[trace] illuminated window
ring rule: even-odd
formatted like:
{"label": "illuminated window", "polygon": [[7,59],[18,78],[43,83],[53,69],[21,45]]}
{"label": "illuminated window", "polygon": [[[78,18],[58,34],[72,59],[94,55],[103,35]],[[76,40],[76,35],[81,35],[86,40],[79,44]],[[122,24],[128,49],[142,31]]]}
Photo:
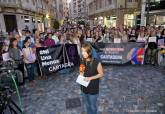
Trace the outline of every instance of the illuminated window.
{"label": "illuminated window", "polygon": [[155,0],[155,2],[160,2],[162,0]]}
{"label": "illuminated window", "polygon": [[134,15],[132,14],[125,14],[124,17],[124,25],[131,26],[131,27],[134,26]]}
{"label": "illuminated window", "polygon": [[162,0],[150,0],[150,2],[160,2]]}

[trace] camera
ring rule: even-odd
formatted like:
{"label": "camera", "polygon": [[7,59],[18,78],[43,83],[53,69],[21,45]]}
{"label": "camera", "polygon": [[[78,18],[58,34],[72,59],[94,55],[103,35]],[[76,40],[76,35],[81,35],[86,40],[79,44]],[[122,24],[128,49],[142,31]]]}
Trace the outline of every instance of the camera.
{"label": "camera", "polygon": [[20,80],[20,78],[23,78],[23,76],[20,71],[15,68],[17,68],[17,64],[13,61],[5,61],[7,62],[2,61],[1,63],[0,61],[0,111],[2,114],[5,113],[3,114],[10,112],[9,114],[22,114],[22,109],[20,108],[19,107],[12,98],[13,94],[16,91],[15,82],[18,84]]}
{"label": "camera", "polygon": [[23,76],[21,71],[17,70],[18,65],[13,61],[3,61],[1,62],[0,63],[0,83],[1,87],[8,87],[14,89],[14,85],[12,77],[12,75],[18,85],[23,82]]}

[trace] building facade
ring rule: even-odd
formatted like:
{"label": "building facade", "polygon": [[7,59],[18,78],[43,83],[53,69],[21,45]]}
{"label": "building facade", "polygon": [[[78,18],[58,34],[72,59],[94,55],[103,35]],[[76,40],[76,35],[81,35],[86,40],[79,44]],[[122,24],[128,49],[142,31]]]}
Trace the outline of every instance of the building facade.
{"label": "building facade", "polygon": [[69,14],[69,4],[67,0],[63,0],[63,7],[64,5],[63,9],[64,13],[64,18],[68,18]]}
{"label": "building facade", "polygon": [[149,12],[147,13],[148,15],[148,19],[147,22],[148,20],[147,24],[156,25],[165,25],[165,0],[150,0],[148,1],[146,0],[146,4],[149,4],[147,5],[146,6],[146,12]]}
{"label": "building facade", "polygon": [[56,6],[57,20],[61,23],[59,24],[63,24],[64,21],[67,17],[68,19],[69,13],[69,4],[67,0],[55,0],[56,2]]}
{"label": "building facade", "polygon": [[135,26],[136,24],[136,20],[137,16],[140,12],[141,4],[141,0],[88,0],[87,5],[88,11],[88,15],[90,20],[90,24],[93,25],[95,25],[100,24],[105,25],[109,27],[117,27],[125,25],[128,26]]}
{"label": "building facade", "polygon": [[87,8],[86,4],[87,6],[86,1],[88,0],[71,0],[69,4],[69,9],[70,9],[69,13],[69,17],[72,19],[86,19],[87,17]]}
{"label": "building facade", "polygon": [[77,12],[78,8],[77,10],[78,5],[77,7],[77,1],[75,0],[71,0],[69,4],[69,18],[72,19],[77,17],[78,16]]}
{"label": "building facade", "polygon": [[40,31],[44,31],[44,27],[45,28],[51,27],[51,23],[52,21],[56,16],[56,12],[55,8],[56,4],[54,0],[0,0],[0,31],[7,32],[11,32],[16,29],[21,30],[27,28],[31,31],[34,29],[39,29]]}

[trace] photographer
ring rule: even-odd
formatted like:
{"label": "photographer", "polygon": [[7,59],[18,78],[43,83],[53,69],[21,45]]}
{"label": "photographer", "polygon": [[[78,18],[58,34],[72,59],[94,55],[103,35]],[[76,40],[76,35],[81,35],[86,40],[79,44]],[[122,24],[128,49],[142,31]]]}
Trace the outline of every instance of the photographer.
{"label": "photographer", "polygon": [[24,65],[22,53],[20,49],[18,47],[18,42],[16,38],[12,38],[10,41],[9,51],[9,55],[12,60],[18,65],[18,68],[17,69],[21,71],[23,75],[23,79],[19,79],[20,85],[23,85],[24,83]]}

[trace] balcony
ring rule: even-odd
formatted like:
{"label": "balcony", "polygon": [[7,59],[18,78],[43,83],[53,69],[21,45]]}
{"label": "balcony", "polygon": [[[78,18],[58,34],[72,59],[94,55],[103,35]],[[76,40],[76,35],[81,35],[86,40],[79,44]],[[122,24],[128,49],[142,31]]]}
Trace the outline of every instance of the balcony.
{"label": "balcony", "polygon": [[79,3],[81,3],[81,0],[76,1]]}
{"label": "balcony", "polygon": [[86,4],[88,5],[93,2],[95,1],[93,0],[86,0]]}
{"label": "balcony", "polygon": [[78,7],[81,7],[81,4],[78,4]]}
{"label": "balcony", "polygon": [[111,4],[111,5],[106,6],[96,10],[94,7],[92,10],[93,11],[89,11],[89,15],[91,15],[103,12],[111,10],[116,9],[116,8],[115,4]]}
{"label": "balcony", "polygon": [[126,4],[126,8],[138,8],[138,2],[127,2]]}
{"label": "balcony", "polygon": [[47,5],[49,2],[49,0],[44,0]]}
{"label": "balcony", "polygon": [[18,0],[0,0],[0,6],[3,7],[12,7],[17,8],[15,7],[20,7],[20,4]]}

